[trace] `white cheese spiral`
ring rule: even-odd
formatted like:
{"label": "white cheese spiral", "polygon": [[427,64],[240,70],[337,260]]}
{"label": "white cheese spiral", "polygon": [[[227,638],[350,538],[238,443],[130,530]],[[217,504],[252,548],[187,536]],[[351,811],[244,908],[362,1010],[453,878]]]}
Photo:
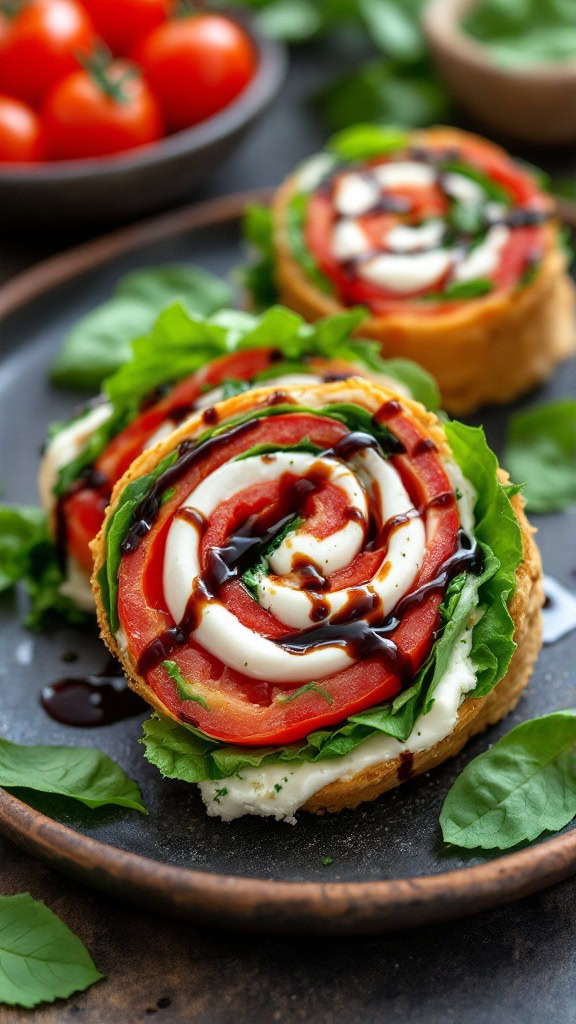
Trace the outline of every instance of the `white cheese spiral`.
{"label": "white cheese spiral", "polygon": [[[282,450],[271,455],[256,455],[220,466],[188,494],[180,508],[194,510],[194,517],[175,516],[169,530],[164,554],[163,581],[166,603],[175,623],[181,623],[201,573],[200,554],[201,532],[195,521],[207,522],[218,507],[234,496],[264,483],[279,481],[286,474],[309,479],[320,474],[327,485],[342,491],[351,516],[343,526],[323,538],[313,536],[305,522],[287,536],[269,558],[267,571],[259,573],[257,588],[259,603],[286,626],[298,631],[329,622],[353,600],[359,600],[388,614],[412,585],[421,566],[426,544],[425,526],[413,506],[396,468],[373,449],[367,446],[357,451],[346,463],[334,455]],[[354,658],[343,645],[309,648],[303,653],[292,651],[245,627],[223,603],[211,600],[201,606],[198,623],[191,635],[198,644],[232,668],[252,678],[294,683],[327,677],[352,665]],[[370,509],[380,525],[410,513],[407,521],[399,523],[391,533],[383,560],[370,580],[360,585],[312,593],[303,588],[298,567],[310,562],[322,579],[348,566],[361,551],[366,537]],[[321,616],[317,615],[319,599],[323,610]]]}

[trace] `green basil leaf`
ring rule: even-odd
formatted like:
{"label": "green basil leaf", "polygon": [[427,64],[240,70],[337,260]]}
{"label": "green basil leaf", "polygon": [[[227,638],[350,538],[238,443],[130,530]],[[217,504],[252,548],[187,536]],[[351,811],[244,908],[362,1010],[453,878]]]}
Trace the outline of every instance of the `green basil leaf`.
{"label": "green basil leaf", "polygon": [[413,62],[422,58],[425,52],[425,42],[420,26],[420,13],[423,5],[422,1],[404,0],[401,4],[396,0],[359,0],[359,8],[372,40],[389,57],[402,62]]}
{"label": "green basil leaf", "polygon": [[409,127],[419,127],[447,119],[450,113],[451,103],[448,93],[435,76],[426,62],[403,64],[387,60],[378,60],[364,65],[359,69],[345,75],[321,90],[315,97],[315,104],[331,128],[337,131],[360,121],[367,122],[400,123]]}
{"label": "green basil leaf", "polygon": [[246,588],[257,601],[258,597],[258,587],[261,577],[267,574],[270,555],[274,553],[288,535],[294,532],[303,524],[304,520],[296,514],[270,541],[262,551],[257,562],[243,573],[242,578],[242,582]]}
{"label": "green basil leaf", "polygon": [[409,135],[404,129],[394,126],[385,126],[361,123],[352,125],[333,136],[328,143],[328,149],[343,160],[353,162],[383,155],[405,147],[409,144]]}
{"label": "green basil leaf", "polygon": [[567,825],[576,815],[576,713],[570,710],[557,712],[520,724],[467,766],[449,791],[441,811],[440,822],[444,841],[460,847],[504,850],[523,842],[532,841],[546,831],[555,832]]}
{"label": "green basil leaf", "polygon": [[194,692],[193,684],[184,678],[176,662],[171,660],[165,660],[161,663],[170,677],[176,682],[179,699],[184,702],[195,702],[199,703],[208,711],[210,710],[209,706],[205,699]]}
{"label": "green basil leaf", "polygon": [[527,482],[524,492],[529,510],[535,513],[545,513],[561,510],[576,502],[576,400],[569,398],[544,403],[509,416],[504,462],[513,477]]}
{"label": "green basil leaf", "polygon": [[0,896],[0,1003],[31,1008],[43,1002],[52,1002],[88,988],[103,977],[95,966],[91,957],[81,941],[43,902],[33,899],[28,892],[9,896]]}
{"label": "green basil leaf", "polygon": [[201,268],[184,265],[166,265],[155,268],[147,268],[129,273],[118,284],[112,298],[93,310],[75,324],[65,339],[51,371],[51,381],[59,387],[72,388],[96,389],[106,377],[131,358],[131,342],[150,329],[157,315],[163,307],[177,300],[184,302],[188,308],[201,315],[208,315],[231,301],[231,291],[227,284]]}
{"label": "green basil leaf", "polygon": [[494,287],[494,282],[488,279],[478,278],[472,280],[460,282],[450,282],[442,292],[429,292],[421,297],[421,301],[445,301],[479,297],[492,291]]}
{"label": "green basil leaf", "polygon": [[25,623],[30,629],[43,630],[57,617],[76,625],[86,624],[92,617],[81,611],[67,598],[59,592],[63,579],[56,549],[49,533],[46,516],[40,509],[24,506],[13,506],[1,505],[0,510],[0,592],[8,589],[20,581],[24,584],[29,600],[29,608]]}
{"label": "green basil leaf", "polygon": [[256,23],[260,31],[270,38],[280,39],[289,42],[298,42],[309,39],[314,36],[322,25],[322,16],[313,0],[274,0],[263,8],[256,18]]}
{"label": "green basil leaf", "polygon": [[247,207],[243,222],[243,233],[250,249],[248,263],[242,266],[239,271],[242,284],[250,297],[252,307],[257,311],[261,311],[278,301],[278,291],[275,278],[275,258],[273,242],[273,227],[272,212],[270,207],[254,204]]}
{"label": "green basil leaf", "polygon": [[76,800],[91,808],[112,804],[137,810],[146,813],[138,787],[112,759],[96,749],[55,746],[24,746],[0,737],[0,787],[22,787],[45,793],[59,794]]}
{"label": "green basil leaf", "polygon": [[295,691],[287,691],[286,693],[278,694],[275,699],[280,703],[290,703],[306,693],[311,692],[316,693],[324,698],[330,704],[334,703],[332,696],[315,682],[312,681],[303,685]]}

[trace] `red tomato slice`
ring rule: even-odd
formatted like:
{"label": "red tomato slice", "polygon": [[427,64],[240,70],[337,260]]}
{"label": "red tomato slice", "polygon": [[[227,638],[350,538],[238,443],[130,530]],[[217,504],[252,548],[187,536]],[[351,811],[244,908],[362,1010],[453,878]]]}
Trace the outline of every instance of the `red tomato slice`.
{"label": "red tomato slice", "polygon": [[[285,703],[275,699],[278,694],[296,687],[255,680],[230,668],[199,647],[192,638],[183,646],[177,646],[166,656],[176,661],[184,677],[198,684],[209,705],[208,711],[198,703],[181,702],[174,683],[160,664],[146,673],[147,681],[166,708],[183,721],[195,725],[219,740],[247,745],[287,744],[303,737],[315,729],[341,722],[351,714],[392,698],[406,683],[385,657],[374,654],[321,681],[333,704],[315,692],[303,693],[297,700]],[[245,449],[259,443],[294,444],[306,436],[322,448],[331,446],[348,433],[346,426],[328,418],[296,413],[257,420],[247,436],[231,437],[193,466],[177,484],[174,496],[161,507],[155,524],[136,550],[124,556],[119,569],[119,618],[129,640],[131,654],[136,660],[174,622],[162,602],[162,567],[164,543],[172,518],[185,496],[218,467]],[[394,402],[380,412],[407,451],[393,459],[413,500],[424,505],[452,489],[436,451],[420,444],[424,436],[420,427]],[[421,602],[410,607],[392,636],[411,676],[421,664],[432,646],[442,594],[433,589]],[[412,587],[434,580],[442,564],[456,549],[459,520],[455,502],[430,508],[426,514],[427,548],[422,567]],[[207,525],[202,551],[222,542],[247,514],[259,514],[278,499],[273,485],[241,492],[219,509]],[[224,586],[219,597],[246,626],[270,637],[286,635],[286,627],[253,601],[236,580]],[[360,555],[356,564],[333,577],[330,584],[339,587],[364,581],[375,571],[385,552],[381,550]],[[327,489],[321,500],[327,509],[330,503]],[[333,526],[340,521],[336,510]]]}

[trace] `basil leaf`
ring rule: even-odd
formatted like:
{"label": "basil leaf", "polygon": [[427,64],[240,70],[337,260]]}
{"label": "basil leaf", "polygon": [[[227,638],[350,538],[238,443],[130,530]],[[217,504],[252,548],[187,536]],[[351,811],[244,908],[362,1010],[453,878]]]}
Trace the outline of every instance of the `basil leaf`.
{"label": "basil leaf", "polygon": [[477,757],[465,768],[448,793],[441,812],[440,821],[444,840],[460,847],[504,850],[523,842],[532,841],[546,831],[554,832],[566,826],[576,815],[576,713],[570,710],[556,712],[521,724],[513,729],[486,752]]}
{"label": "basil leaf", "polygon": [[55,746],[24,746],[0,737],[0,787],[22,787],[45,793],[59,794],[76,800],[91,808],[112,804],[137,810],[146,813],[138,787],[112,759],[96,749]]}
{"label": "basil leaf", "polygon": [[382,59],[362,65],[359,69],[345,75],[321,90],[315,97],[315,104],[331,129],[338,130],[354,124],[360,120],[390,123],[398,123],[411,127],[425,126],[447,118],[450,114],[451,104],[449,94],[433,73],[429,64],[425,61],[408,64]]}
{"label": "basil leaf", "polygon": [[413,62],[423,57],[425,50],[425,44],[419,21],[419,17],[423,4],[422,0],[403,0],[402,4],[394,0],[359,0],[359,8],[373,42],[385,52],[388,57],[405,62]]}
{"label": "basil leaf", "polygon": [[328,149],[343,160],[353,162],[383,155],[405,147],[409,144],[409,136],[404,129],[390,125],[386,126],[360,123],[352,125],[333,136],[328,143]]}
{"label": "basil leaf", "polygon": [[274,0],[262,9],[256,19],[257,26],[264,35],[270,38],[279,39],[289,42],[298,42],[309,39],[315,35],[321,26],[322,22],[322,16],[313,0]]}
{"label": "basil leaf", "polygon": [[65,339],[51,370],[51,381],[59,387],[72,388],[96,389],[107,376],[131,358],[131,342],[150,329],[160,310],[169,303],[180,300],[200,315],[208,315],[231,301],[231,291],[227,284],[201,268],[184,265],[165,265],[157,268],[147,268],[129,273],[117,285],[113,297],[89,313],[75,324]]}
{"label": "basil leaf", "polygon": [[470,164],[456,160],[452,160],[442,163],[441,168],[443,173],[457,173],[472,180],[478,184],[490,198],[499,203],[505,204],[509,206],[511,202],[511,196],[508,190],[499,184],[482,171]]}
{"label": "basil leaf", "polygon": [[270,556],[278,549],[286,537],[297,530],[304,523],[304,519],[295,515],[269,542],[261,552],[258,560],[253,566],[246,570],[242,576],[242,582],[246,588],[257,601],[258,599],[258,587],[261,577],[267,574]]}
{"label": "basil leaf", "polygon": [[515,413],[509,417],[504,462],[514,477],[527,482],[524,493],[530,512],[544,513],[562,510],[576,501],[576,400],[568,398],[540,404],[527,410]]}
{"label": "basil leaf", "polygon": [[481,278],[460,282],[450,282],[442,292],[429,292],[422,296],[420,301],[450,301],[478,297],[493,291],[494,285],[492,280]]}
{"label": "basil leaf", "polygon": [[63,578],[55,546],[49,534],[46,516],[40,509],[24,506],[14,506],[0,505],[0,592],[9,589],[18,582],[24,583],[29,599],[29,608],[25,623],[31,629],[40,630],[46,628],[57,616],[73,624],[85,624],[92,618],[78,609],[71,601],[59,592]]}
{"label": "basil leaf", "polygon": [[186,702],[195,702],[199,703],[208,711],[210,710],[209,705],[203,697],[195,693],[193,688],[193,684],[184,678],[176,662],[171,660],[165,660],[160,664],[164,667],[168,674],[176,683],[178,695],[181,701]]}
{"label": "basil leaf", "polygon": [[296,690],[285,693],[278,694],[275,699],[280,703],[290,703],[304,694],[308,692],[316,693],[324,698],[329,704],[333,704],[334,700],[329,693],[315,682],[310,682],[305,684]]}
{"label": "basil leaf", "polygon": [[275,279],[275,256],[273,242],[273,223],[271,207],[253,204],[247,207],[243,221],[243,233],[250,250],[250,258],[247,264],[240,268],[240,276],[242,284],[250,296],[252,307],[258,311],[265,309],[272,304],[278,301],[278,292]]}
{"label": "basil leaf", "polygon": [[43,1002],[52,1002],[88,988],[103,977],[95,966],[89,953],[80,940],[43,902],[33,899],[28,892],[10,896],[0,895],[0,1003],[31,1008]]}

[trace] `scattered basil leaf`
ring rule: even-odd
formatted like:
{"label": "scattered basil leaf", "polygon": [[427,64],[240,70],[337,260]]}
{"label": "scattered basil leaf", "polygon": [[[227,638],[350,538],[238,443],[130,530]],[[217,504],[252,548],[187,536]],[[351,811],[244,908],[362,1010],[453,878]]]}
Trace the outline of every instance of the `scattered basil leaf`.
{"label": "scattered basil leaf", "polygon": [[423,0],[403,0],[402,4],[394,0],[359,0],[359,8],[372,40],[390,58],[404,62],[413,62],[423,58],[425,51],[425,44],[419,21]]}
{"label": "scattered basil leaf", "polygon": [[0,737],[0,786],[29,788],[39,792],[57,794],[77,800],[90,808],[111,804],[137,810],[146,813],[138,787],[113,760],[100,751],[92,748],[80,748],[57,746],[27,746],[14,743]]}
{"label": "scattered basil leaf", "polygon": [[0,592],[7,590],[19,582],[23,582],[29,598],[29,607],[25,622],[28,627],[35,630],[44,630],[57,616],[73,624],[85,624],[92,617],[81,611],[67,598],[59,592],[63,578],[55,546],[50,536],[45,514],[39,509],[33,507],[0,505]]}
{"label": "scattered basil leaf", "polygon": [[504,462],[513,477],[526,481],[524,492],[529,510],[534,513],[547,513],[561,510],[576,502],[576,400],[569,398],[544,403],[509,416]]}
{"label": "scattered basil leaf", "polygon": [[0,1004],[32,1008],[43,1002],[50,1002],[84,990],[103,978],[82,942],[43,902],[33,899],[28,892],[9,896],[0,895]]}
{"label": "scattered basil leaf", "polygon": [[196,702],[201,704],[208,712],[210,709],[208,704],[204,698],[194,692],[193,684],[184,678],[176,662],[171,660],[165,660],[161,663],[170,677],[175,681],[179,698],[184,702]]}
{"label": "scattered basil leaf", "polygon": [[256,563],[245,571],[242,576],[242,582],[245,587],[256,600],[258,599],[258,586],[262,577],[268,572],[268,565],[270,556],[277,550],[288,535],[294,532],[303,524],[304,520],[300,517],[295,515],[270,541],[261,552],[259,557]]}
{"label": "scattered basil leaf", "polygon": [[525,0],[513,3],[500,0],[482,0],[471,8],[462,21],[462,26],[467,33],[487,47],[494,61],[506,68],[519,68],[528,64],[549,63],[573,58],[576,51],[576,31],[572,4],[556,0]]}
{"label": "scattered basil leaf", "polygon": [[227,284],[201,268],[184,265],[165,265],[131,272],[120,280],[111,298],[85,316],[75,324],[65,339],[51,370],[51,382],[62,388],[95,390],[106,377],[131,358],[131,342],[148,331],[162,308],[179,299],[191,310],[200,315],[208,315],[230,302],[231,292]]}
{"label": "scattered basil leaf", "polygon": [[317,93],[314,103],[331,129],[338,130],[354,124],[360,120],[390,123],[400,123],[409,127],[425,126],[438,121],[447,121],[452,106],[448,93],[432,73],[426,62],[406,65],[387,60],[377,60],[362,66],[357,70],[347,73]]}
{"label": "scattered basil leaf", "polygon": [[576,815],[576,713],[570,710],[556,712],[518,725],[489,749],[469,763],[449,791],[441,811],[440,821],[444,841],[460,847],[504,850],[523,842],[530,842],[545,832],[555,832],[566,826]]}
{"label": "scattered basil leaf", "polygon": [[296,690],[286,693],[278,694],[275,699],[280,703],[290,703],[306,693],[311,692],[315,693],[321,696],[330,704],[334,703],[332,696],[315,682],[309,682]]}
{"label": "scattered basil leaf", "polygon": [[492,280],[481,278],[459,282],[450,282],[441,292],[429,292],[421,297],[421,301],[454,301],[462,299],[479,297],[493,291],[494,285]]}

